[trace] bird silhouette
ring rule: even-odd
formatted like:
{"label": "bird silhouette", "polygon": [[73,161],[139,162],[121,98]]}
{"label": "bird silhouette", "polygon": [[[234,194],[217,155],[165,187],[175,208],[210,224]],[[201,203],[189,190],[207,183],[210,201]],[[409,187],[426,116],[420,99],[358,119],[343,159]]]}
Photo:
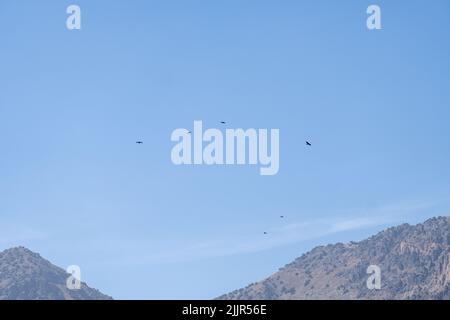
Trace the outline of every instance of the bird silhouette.
{"label": "bird silhouette", "polygon": [[137,141],[136,144],[143,144],[143,142],[141,141]]}
{"label": "bird silhouette", "polygon": [[267,235],[267,232],[264,232],[265,235]]}
{"label": "bird silhouette", "polygon": [[224,121],[219,122],[222,124],[226,124],[226,122]]}
{"label": "bird silhouette", "polygon": [[307,141],[305,141],[307,146],[311,146],[311,143]]}
{"label": "bird silhouette", "polygon": [[280,218],[284,218],[283,214],[282,216],[281,214]]}

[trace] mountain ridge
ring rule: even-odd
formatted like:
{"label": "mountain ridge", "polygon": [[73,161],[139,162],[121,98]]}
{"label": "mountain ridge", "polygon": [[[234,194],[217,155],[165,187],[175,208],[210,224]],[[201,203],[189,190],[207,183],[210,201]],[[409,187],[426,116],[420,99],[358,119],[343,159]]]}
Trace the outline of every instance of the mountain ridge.
{"label": "mountain ridge", "polygon": [[0,300],[110,300],[112,298],[102,293],[96,289],[90,288],[86,283],[82,282],[80,289],[74,290],[67,289],[66,282],[70,275],[63,269],[54,265],[46,259],[42,258],[39,254],[21,246],[3,250],[0,254]]}
{"label": "mountain ridge", "polygon": [[[422,223],[415,225],[404,224],[386,229],[360,242],[340,243],[316,247],[292,261],[265,279],[216,298],[221,300],[300,299],[450,299],[450,216],[441,216],[429,219]],[[368,279],[367,268],[372,265],[379,266],[381,273],[381,290],[370,290],[366,284]]]}

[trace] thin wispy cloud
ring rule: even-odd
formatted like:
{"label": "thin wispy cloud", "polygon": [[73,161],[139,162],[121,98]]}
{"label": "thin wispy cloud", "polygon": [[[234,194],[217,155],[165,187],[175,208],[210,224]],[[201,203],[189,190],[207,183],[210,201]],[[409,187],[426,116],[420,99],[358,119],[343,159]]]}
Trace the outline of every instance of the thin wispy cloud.
{"label": "thin wispy cloud", "polygon": [[427,201],[407,203],[383,206],[367,210],[359,210],[359,214],[355,214],[358,210],[351,210],[352,214],[344,215],[340,218],[322,218],[310,221],[296,221],[286,225],[268,230],[268,235],[238,234],[228,237],[217,238],[189,244],[176,248],[169,248],[161,252],[157,252],[145,257],[140,257],[136,259],[123,259],[122,262],[128,264],[157,264],[172,263],[251,253],[259,252],[326,236],[342,232],[359,230],[374,227],[402,223],[410,216],[416,213],[432,207],[437,202]]}

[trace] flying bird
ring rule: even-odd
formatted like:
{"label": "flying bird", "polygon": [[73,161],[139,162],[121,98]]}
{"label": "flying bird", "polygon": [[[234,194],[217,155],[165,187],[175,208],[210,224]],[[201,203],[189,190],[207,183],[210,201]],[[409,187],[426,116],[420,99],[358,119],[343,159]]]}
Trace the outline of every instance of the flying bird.
{"label": "flying bird", "polygon": [[141,141],[137,141],[136,144],[143,144],[143,142]]}
{"label": "flying bird", "polygon": [[280,218],[284,218],[283,214],[282,216],[281,214]]}
{"label": "flying bird", "polygon": [[265,235],[267,235],[267,232],[264,232]]}
{"label": "flying bird", "polygon": [[219,122],[222,124],[226,124],[226,122],[224,121]]}
{"label": "flying bird", "polygon": [[311,143],[307,141],[305,141],[307,146],[311,146]]}

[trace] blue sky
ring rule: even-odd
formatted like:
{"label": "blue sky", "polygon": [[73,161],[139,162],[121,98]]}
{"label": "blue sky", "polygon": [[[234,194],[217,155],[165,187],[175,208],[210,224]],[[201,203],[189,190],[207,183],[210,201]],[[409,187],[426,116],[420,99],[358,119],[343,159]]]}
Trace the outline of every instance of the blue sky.
{"label": "blue sky", "polygon": [[[416,223],[437,215],[448,215],[450,204],[450,41],[450,4],[447,0],[424,1],[276,1],[272,0],[220,1],[24,1],[0,0],[0,249],[23,244],[60,266],[80,265],[83,281],[117,298],[158,299],[186,299],[211,298],[261,279],[316,245],[362,239],[386,227],[405,222]],[[260,176],[257,166],[174,166],[170,160],[171,132],[180,127],[191,128],[194,120],[203,120],[204,126],[216,128],[223,119],[230,128],[280,128],[280,172],[274,176]],[[382,30],[370,31],[366,28],[366,6],[376,2],[382,9]],[[82,8],[82,31],[66,30],[67,6],[74,3]],[[313,143],[312,149],[305,146],[305,139]],[[135,145],[135,140],[144,140],[144,146]]]}

